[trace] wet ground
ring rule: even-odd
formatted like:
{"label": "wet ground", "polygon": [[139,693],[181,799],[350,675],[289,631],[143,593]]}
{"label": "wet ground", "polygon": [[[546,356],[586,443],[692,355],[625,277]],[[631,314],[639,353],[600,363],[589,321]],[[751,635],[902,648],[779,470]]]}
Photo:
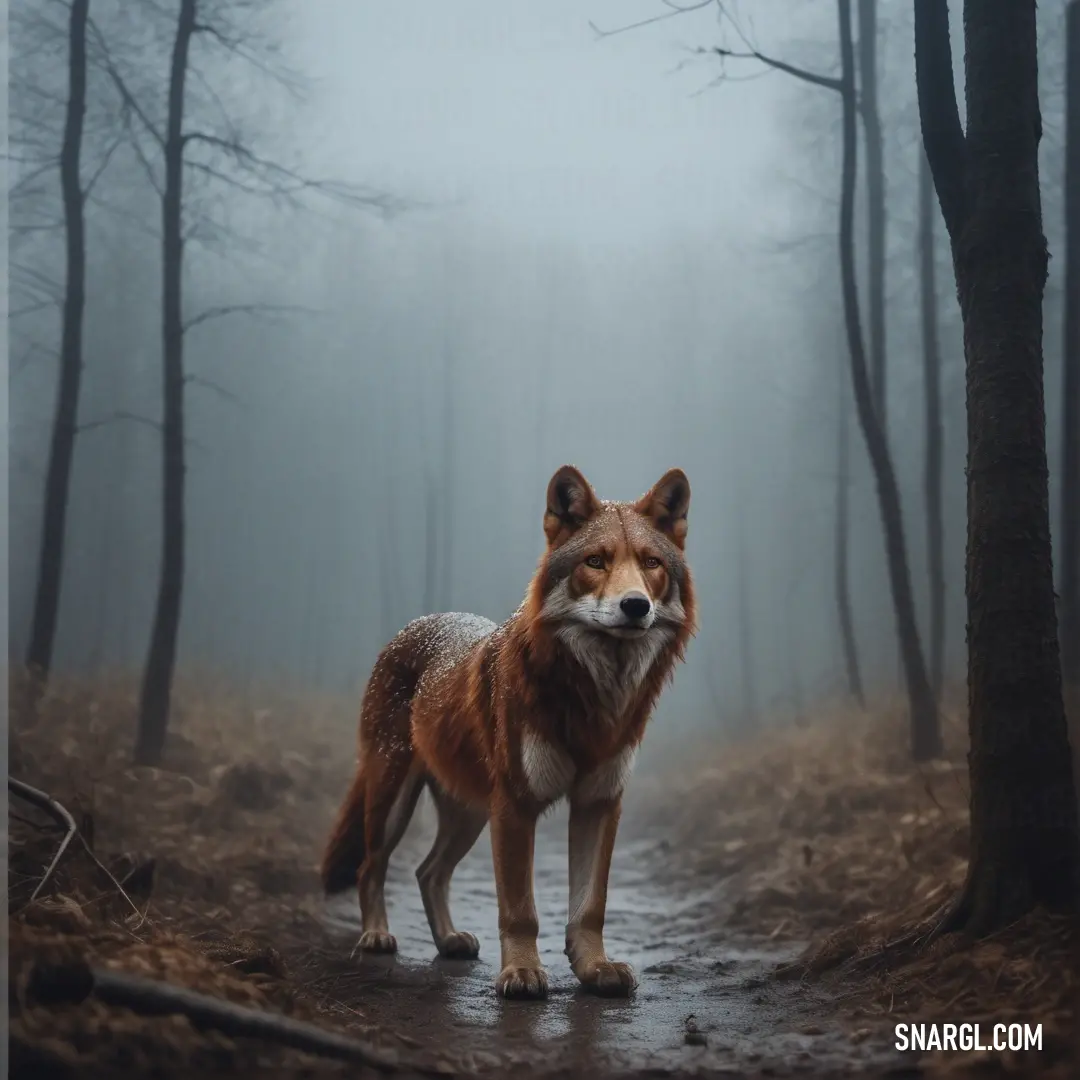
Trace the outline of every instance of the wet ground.
{"label": "wet ground", "polygon": [[405,1031],[422,1045],[451,1053],[467,1051],[476,1070],[519,1062],[531,1075],[725,1073],[729,1075],[899,1075],[905,1065],[881,1034],[857,1033],[830,1018],[828,1003],[803,986],[768,979],[769,970],[794,953],[732,940],[724,931],[720,914],[731,899],[719,892],[681,881],[658,854],[664,841],[655,828],[632,818],[624,820],[612,869],[605,936],[609,957],[633,963],[641,984],[632,1000],[602,1000],[580,992],[562,950],[568,891],[564,810],[544,820],[538,832],[535,865],[536,900],[541,922],[540,954],[551,979],[550,997],[544,1002],[505,1002],[494,993],[499,951],[489,839],[486,831],[455,874],[451,906],[457,927],[479,935],[482,951],[477,961],[446,961],[436,958],[413,873],[434,836],[433,809],[423,804],[393,860],[387,890],[391,932],[398,938],[399,953],[393,958],[348,955],[360,931],[354,895],[329,904],[326,916],[343,943],[334,995],[363,1013],[367,1021]]}

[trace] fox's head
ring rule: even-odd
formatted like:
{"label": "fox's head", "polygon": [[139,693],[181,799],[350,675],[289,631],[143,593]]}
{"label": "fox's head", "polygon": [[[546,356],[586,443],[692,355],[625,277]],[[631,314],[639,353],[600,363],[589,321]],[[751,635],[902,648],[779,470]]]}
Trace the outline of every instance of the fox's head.
{"label": "fox's head", "polygon": [[685,472],[672,468],[637,502],[601,502],[584,476],[574,466],[564,466],[555,473],[548,486],[544,528],[548,546],[534,585],[539,618],[578,654],[598,637],[611,641],[640,641],[655,658],[664,644],[682,645],[693,630],[693,600],[689,571],[684,557],[690,489]]}

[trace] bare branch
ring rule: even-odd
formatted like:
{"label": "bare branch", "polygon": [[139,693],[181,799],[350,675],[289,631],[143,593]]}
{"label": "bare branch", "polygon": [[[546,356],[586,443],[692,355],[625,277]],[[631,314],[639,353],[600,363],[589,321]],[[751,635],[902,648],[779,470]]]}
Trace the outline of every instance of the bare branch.
{"label": "bare branch", "polygon": [[82,833],[78,831],[77,836],[86,854],[109,880],[140,919],[140,923],[145,920],[146,914],[138,908],[121,883],[102,861],[95,854],[86,838]]}
{"label": "bare branch", "polygon": [[50,308],[58,307],[59,301],[54,299],[49,299],[31,303],[8,313],[8,319],[13,320]]}
{"label": "bare branch", "polygon": [[52,859],[27,902],[32,903],[38,896],[51,877],[74,836],[77,832],[77,827],[74,819],[68,810],[47,794],[9,776],[8,783],[9,789],[19,797],[37,807],[65,829],[65,835]]}
{"label": "bare branch", "polygon": [[82,432],[92,430],[113,424],[113,423],[127,421],[146,425],[158,431],[162,430],[162,422],[126,411],[118,411],[109,416],[86,422],[77,425],[76,430]]}
{"label": "bare branch", "polygon": [[281,68],[274,68],[256,54],[248,50],[240,39],[229,36],[214,25],[198,23],[194,28],[194,33],[201,33],[211,38],[232,54],[236,56],[285,89],[295,98],[305,81],[298,73]]}
{"label": "bare branch", "polygon": [[[81,423],[76,426],[76,432],[80,433],[101,428],[120,422],[130,422],[149,427],[158,432],[163,432],[164,426],[161,421],[124,410],[120,410],[108,416]],[[206,446],[196,440],[189,438],[184,439],[185,444],[205,452]]]}
{"label": "bare branch", "polygon": [[18,282],[29,290],[51,297],[57,304],[61,303],[63,298],[63,290],[60,284],[41,271],[24,263],[11,261],[10,268]]}
{"label": "bare branch", "polygon": [[215,393],[224,400],[226,400],[238,406],[242,406],[243,402],[238,396],[231,391],[210,380],[198,375],[189,373],[185,375],[184,382],[187,384],[201,386]]}
{"label": "bare branch", "polygon": [[839,92],[844,91],[844,84],[840,78],[827,76],[797,67],[784,61],[766,55],[754,50],[747,52],[736,52],[718,47],[708,50],[699,50],[702,52],[709,51],[726,58],[741,59],[755,59],[767,66],[790,75],[802,81]]}
{"label": "bare branch", "polygon": [[702,0],[684,7],[667,0],[663,0],[669,10],[665,12],[637,22],[625,25],[608,30],[603,30],[590,20],[589,25],[598,38],[606,38],[654,24],[709,7],[716,0]]}
{"label": "bare branch", "polygon": [[[36,164],[35,168],[25,174],[18,179],[9,192],[9,200],[32,195],[41,194],[41,188],[30,187],[43,176],[59,167],[59,154],[52,154],[45,160]],[[13,155],[6,155],[9,161],[16,160]]]}
{"label": "bare branch", "polygon": [[130,144],[141,166],[149,184],[160,198],[164,198],[164,188],[158,179],[151,162],[145,153],[142,146],[134,132],[131,132]]}
{"label": "bare branch", "polygon": [[286,189],[269,190],[241,180],[202,162],[185,159],[184,165],[188,168],[208,176],[247,194],[266,197],[289,198],[298,192],[300,188],[290,190]]}
{"label": "bare branch", "polygon": [[119,221],[126,228],[133,229],[141,235],[160,240],[160,232],[137,216],[133,217],[130,211],[130,206],[103,197],[99,193],[94,193],[87,199],[93,205]]}
{"label": "bare branch", "polygon": [[40,353],[55,359],[58,355],[55,349],[51,349],[36,342],[31,342],[27,347],[22,356],[15,363],[12,367],[11,372],[12,376],[18,376],[29,366],[31,361],[35,355]]}
{"label": "bare branch", "polygon": [[222,152],[265,186],[261,188],[238,180],[203,162],[187,161],[188,165],[251,193],[272,197],[290,197],[306,191],[315,192],[344,203],[379,210],[386,216],[404,208],[403,200],[363,187],[336,181],[321,180],[305,177],[286,167],[261,157],[237,140],[225,138],[208,132],[193,131],[183,134],[183,143],[199,143]]}
{"label": "bare branch", "polygon": [[14,238],[20,238],[31,234],[53,232],[62,228],[64,223],[62,219],[57,218],[48,221],[31,224],[9,225],[9,234]]}
{"label": "bare branch", "polygon": [[[64,838],[40,881],[29,898],[28,904],[35,900],[51,877],[74,836],[78,838],[86,854],[105,875],[140,918],[144,917],[121,884],[95,854],[86,838],[78,829],[73,817],[65,807],[46,793],[9,776],[8,784],[11,791],[24,800],[36,806],[66,830]],[[21,819],[32,825],[37,826],[26,819]]]}
{"label": "bare branch", "polygon": [[263,1039],[310,1053],[346,1061],[384,1073],[406,1072],[424,1076],[444,1076],[448,1070],[431,1068],[403,1058],[394,1049],[382,1049],[292,1018],[233,1003],[160,981],[89,966],[83,960],[63,965],[34,965],[27,991],[40,1002],[54,1004],[78,1004],[91,995],[103,1003],[151,1016],[184,1015],[198,1028],[208,1028],[234,1037]]}
{"label": "bare branch", "polygon": [[[770,68],[783,72],[803,81],[839,92],[844,88],[839,78],[824,75],[804,69],[762,53],[754,47],[735,19],[727,10],[722,0],[705,0],[684,6],[676,4],[671,0],[661,0],[669,10],[653,17],[607,31],[602,30],[590,21],[590,26],[599,37],[606,37],[636,29],[706,8],[712,4],[716,5],[720,17],[728,23],[745,46],[746,51],[736,51],[719,46],[692,50],[698,54],[711,54],[733,59],[754,59]],[[725,75],[710,82],[709,88],[729,78]]]}
{"label": "bare branch", "polygon": [[238,304],[211,307],[184,321],[182,328],[184,332],[211,320],[235,314],[262,314],[296,312],[310,312],[313,309],[292,305],[256,304]]}
{"label": "bare branch", "polygon": [[107,168],[113,156],[124,140],[119,134],[107,148],[98,166],[83,189],[82,196],[84,200],[88,198],[94,187]]}
{"label": "bare branch", "polygon": [[164,137],[139,104],[136,98],[130,91],[111,57],[105,38],[92,19],[88,19],[88,26],[100,51],[99,61],[120,96],[125,107],[136,115],[145,128],[160,146],[164,147],[165,142]]}
{"label": "bare branch", "polygon": [[220,95],[207,78],[195,64],[189,63],[188,72],[189,77],[198,82],[202,89],[217,112],[222,123],[227,127],[233,127],[233,121],[225,104]]}

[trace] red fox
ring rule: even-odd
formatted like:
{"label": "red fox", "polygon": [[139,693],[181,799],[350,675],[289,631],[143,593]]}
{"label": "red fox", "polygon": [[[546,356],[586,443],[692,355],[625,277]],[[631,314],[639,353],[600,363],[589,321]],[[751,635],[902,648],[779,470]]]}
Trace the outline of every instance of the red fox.
{"label": "red fox", "polygon": [[338,816],[321,867],[327,895],[357,886],[362,919],[361,950],[394,953],[383,893],[389,857],[403,835],[424,787],[430,790],[438,812],[437,839],[416,873],[436,950],[444,957],[476,958],[480,947],[474,935],[455,929],[448,904],[451,873],[490,823],[502,959],[495,990],[506,998],[545,998],[548,983],[537,948],[538,920],[531,883],[537,818],[557,801],[568,798],[570,903],[565,952],[582,986],[605,996],[629,996],[638,984],[631,966],[608,959],[603,940],[608,877],[625,784],[653,707],[695,629],[694,592],[684,554],[690,490],[685,472],[672,468],[636,503],[601,502],[578,469],[564,465],[550,480],[543,526],[548,544],[520,608],[501,626],[472,614],[434,614],[409,623],[379,655],[365,690],[360,713],[358,770]]}

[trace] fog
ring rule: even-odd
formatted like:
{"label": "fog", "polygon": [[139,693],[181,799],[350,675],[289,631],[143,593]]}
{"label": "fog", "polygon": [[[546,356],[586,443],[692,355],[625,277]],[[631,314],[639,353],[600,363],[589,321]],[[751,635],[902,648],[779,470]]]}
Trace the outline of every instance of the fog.
{"label": "fog", "polygon": [[[293,95],[264,71],[196,39],[190,127],[210,126],[226,111],[261,154],[310,177],[362,184],[393,197],[386,214],[310,194],[296,207],[193,176],[185,273],[185,315],[238,306],[187,331],[188,537],[179,669],[248,686],[277,682],[315,691],[358,695],[379,649],[405,622],[431,609],[473,611],[501,622],[518,605],[541,552],[545,485],[559,464],[577,464],[603,498],[634,499],[672,465],[686,469],[692,488],[688,555],[698,585],[700,632],[661,707],[660,744],[688,731],[740,731],[751,705],[776,722],[844,693],[833,577],[837,410],[851,408],[835,246],[840,151],[838,95],[760,65],[695,51],[743,47],[713,7],[602,38],[589,25],[610,29],[670,10],[651,0],[394,0],[297,0],[267,6],[257,26],[304,85]],[[78,675],[137,670],[146,656],[160,557],[160,208],[137,155],[122,141],[97,179],[87,209],[88,284],[80,422],[71,492],[56,669]],[[10,651],[24,654],[32,609],[45,463],[55,395],[63,238],[55,171],[12,208],[10,364]],[[889,435],[900,478],[915,599],[925,625],[924,423],[914,227],[918,144],[909,11],[898,4],[879,40],[888,186]],[[852,415],[851,587],[862,666],[870,689],[892,694],[898,686],[897,644],[877,504],[862,438]],[[946,245],[939,223],[940,336],[944,366],[948,668],[963,669],[964,413],[961,333]],[[66,53],[29,48],[42,34],[29,9],[63,27],[62,6],[13,3],[13,137],[62,131]],[[729,9],[760,52],[835,74],[835,5],[761,0]],[[1060,49],[1044,64],[1044,202],[1050,250],[1062,246]],[[1056,481],[1062,266],[1053,259],[1045,309],[1049,446]],[[85,177],[121,123],[108,77],[91,67]],[[153,108],[162,107],[173,4],[144,15],[152,42],[137,66]],[[111,2],[91,7],[118,57],[139,35]],[[740,595],[749,617],[753,686],[748,688],[741,657]],[[1059,5],[1045,4],[1040,15],[1051,43]]]}

